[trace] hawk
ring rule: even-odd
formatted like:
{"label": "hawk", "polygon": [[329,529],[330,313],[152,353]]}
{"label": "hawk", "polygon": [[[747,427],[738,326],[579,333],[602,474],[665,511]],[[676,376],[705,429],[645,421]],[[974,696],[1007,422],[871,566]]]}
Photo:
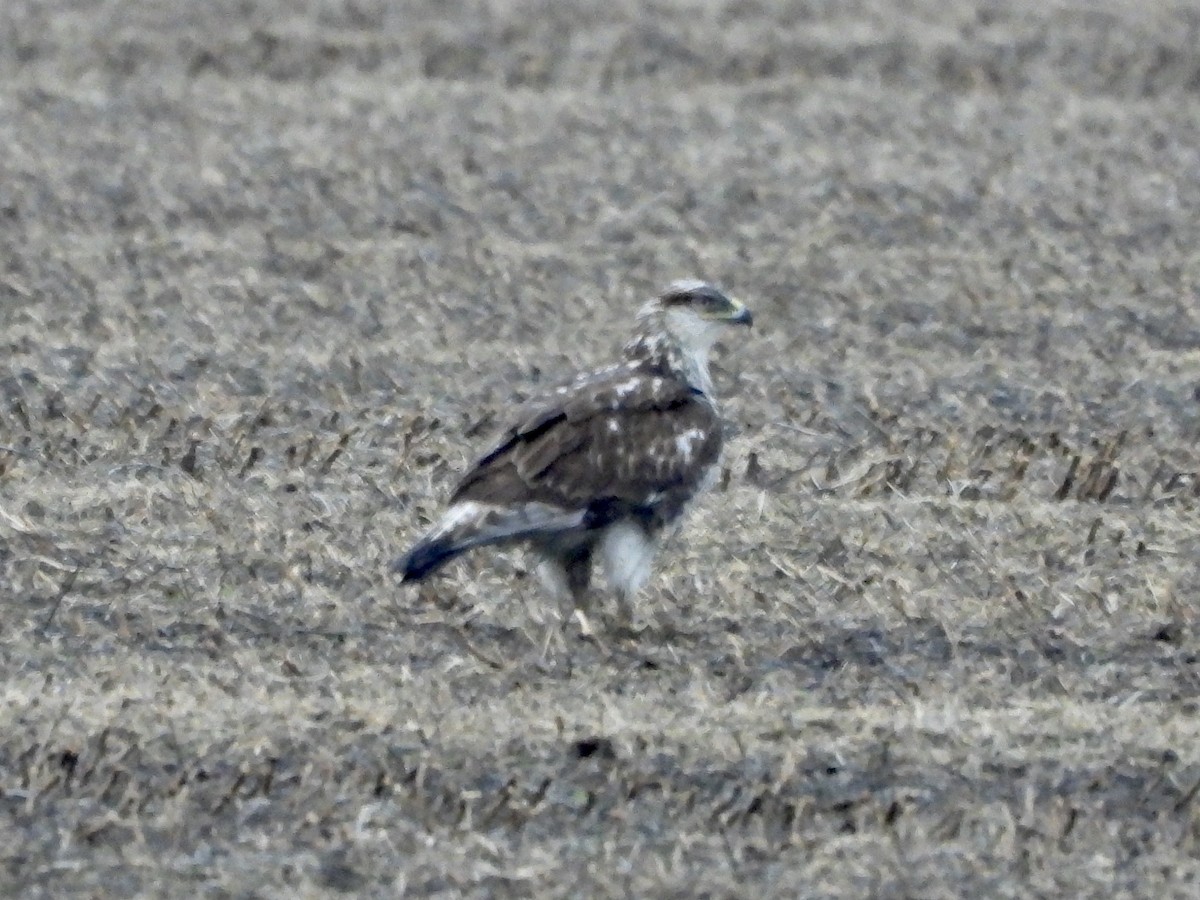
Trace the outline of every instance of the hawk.
{"label": "hawk", "polygon": [[752,311],[708,283],[690,280],[675,282],[640,310],[635,331],[618,363],[579,377],[529,405],[459,482],[441,519],[393,568],[405,582],[420,581],[466,550],[487,545],[527,544],[540,558],[539,573],[555,593],[582,608],[589,588],[594,560],[597,556],[624,615],[631,618],[631,599],[648,578],[658,538],[681,517],[690,501],[715,479],[723,441],[723,424],[713,393],[708,360],[712,345],[733,326],[751,326]]}

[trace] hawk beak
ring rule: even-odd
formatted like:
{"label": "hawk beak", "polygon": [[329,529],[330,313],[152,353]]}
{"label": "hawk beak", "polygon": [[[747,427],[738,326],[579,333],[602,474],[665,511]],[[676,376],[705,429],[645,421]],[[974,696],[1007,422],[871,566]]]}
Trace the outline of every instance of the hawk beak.
{"label": "hawk beak", "polygon": [[727,318],[727,320],[730,324],[743,325],[749,327],[753,325],[753,315],[750,309],[739,301],[732,300],[733,308]]}

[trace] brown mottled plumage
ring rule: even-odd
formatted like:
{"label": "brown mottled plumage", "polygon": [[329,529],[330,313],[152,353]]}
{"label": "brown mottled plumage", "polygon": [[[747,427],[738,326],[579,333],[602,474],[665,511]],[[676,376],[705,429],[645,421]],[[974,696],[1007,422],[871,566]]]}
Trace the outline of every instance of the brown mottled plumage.
{"label": "brown mottled plumage", "polygon": [[609,580],[624,605],[648,575],[655,540],[665,527],[679,519],[691,499],[711,480],[720,457],[723,430],[708,370],[708,350],[729,324],[752,324],[750,311],[706,283],[678,281],[640,311],[638,331],[624,349],[624,361],[578,378],[525,408],[515,422],[461,480],[441,521],[395,566],[407,581],[420,580],[466,549],[489,544],[526,543],[541,555],[548,580],[579,603],[589,585],[594,553],[600,551]]}

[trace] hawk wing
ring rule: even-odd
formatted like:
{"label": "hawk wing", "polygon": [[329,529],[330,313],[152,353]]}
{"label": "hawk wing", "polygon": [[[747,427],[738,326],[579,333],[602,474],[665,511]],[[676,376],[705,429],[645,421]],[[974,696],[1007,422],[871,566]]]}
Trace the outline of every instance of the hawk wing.
{"label": "hawk wing", "polygon": [[540,503],[566,510],[587,510],[599,515],[630,513],[667,521],[678,515],[688,500],[700,489],[722,449],[722,423],[710,399],[680,380],[648,371],[623,367],[559,389],[540,403],[535,403],[461,481],[451,502],[470,501],[496,505]]}

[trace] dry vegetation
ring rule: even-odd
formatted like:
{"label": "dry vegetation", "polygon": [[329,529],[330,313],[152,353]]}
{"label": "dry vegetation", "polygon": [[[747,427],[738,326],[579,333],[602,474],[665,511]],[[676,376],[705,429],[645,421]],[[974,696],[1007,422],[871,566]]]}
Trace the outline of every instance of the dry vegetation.
{"label": "dry vegetation", "polygon": [[[328,895],[893,897],[1194,896],[1200,889],[1200,515],[1200,17],[1189,4],[860,2],[456,3],[16,0],[0,18],[0,643],[0,885],[6,895],[271,897]],[[385,566],[434,514],[454,475],[516,398],[613,351],[638,300],[669,279],[697,274],[749,300],[761,325],[718,374],[739,432],[722,483],[670,549],[644,603],[648,632],[604,648],[572,635],[540,653],[550,614],[519,558],[478,556],[419,594],[398,590]]]}

